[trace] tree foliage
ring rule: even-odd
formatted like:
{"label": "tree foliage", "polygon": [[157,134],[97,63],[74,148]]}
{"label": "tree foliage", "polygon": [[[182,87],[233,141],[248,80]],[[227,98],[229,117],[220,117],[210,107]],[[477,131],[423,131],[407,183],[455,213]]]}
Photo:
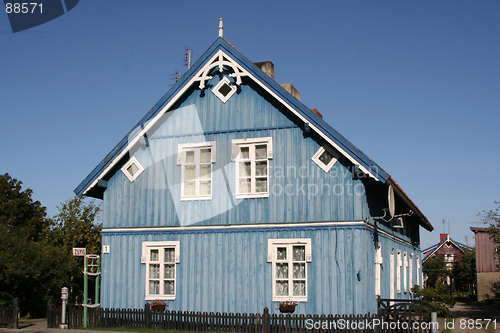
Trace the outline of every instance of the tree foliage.
{"label": "tree foliage", "polygon": [[446,268],[446,263],[443,255],[434,255],[423,263],[423,273],[427,276],[427,280],[426,285],[432,287],[439,281],[443,279],[449,275],[449,271]]}
{"label": "tree foliage", "polygon": [[457,284],[457,288],[462,289],[466,288],[471,289],[472,285],[473,285],[476,278],[476,256],[475,251],[463,250],[460,260],[455,267],[453,271],[453,275]]}
{"label": "tree foliage", "polygon": [[79,265],[75,264],[78,260],[72,256],[71,247],[76,246],[86,247],[98,253],[100,246],[100,225],[96,225],[94,221],[98,218],[100,208],[92,202],[87,203],[81,198],[76,198],[69,200],[60,207],[60,212],[54,220],[47,218],[46,209],[40,202],[32,200],[32,189],[23,190],[21,181],[13,178],[8,174],[0,175],[0,291],[9,293],[19,299],[21,315],[29,314],[33,317],[44,316],[48,299],[52,296],[58,301],[61,287],[79,283],[82,278],[83,259],[80,257]]}
{"label": "tree foliage", "polygon": [[70,302],[75,300],[80,296],[83,291],[83,258],[72,256],[72,248],[77,247],[82,248],[86,248],[87,254],[96,254],[100,255],[101,249],[101,238],[100,233],[102,225],[99,223],[101,208],[92,201],[87,201],[82,197],[75,197],[67,200],[62,205],[58,207],[60,213],[54,217],[50,234],[47,234],[47,240],[62,250],[65,257],[66,273],[68,278],[65,282],[65,286],[69,288],[70,292]]}

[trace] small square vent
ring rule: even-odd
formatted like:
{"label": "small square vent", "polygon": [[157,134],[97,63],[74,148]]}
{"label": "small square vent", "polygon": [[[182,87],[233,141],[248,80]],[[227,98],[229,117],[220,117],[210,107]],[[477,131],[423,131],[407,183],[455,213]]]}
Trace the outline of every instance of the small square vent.
{"label": "small square vent", "polygon": [[223,77],[223,78],[212,90],[213,93],[224,103],[236,92],[237,88],[236,86],[232,85],[232,84],[228,77]]}

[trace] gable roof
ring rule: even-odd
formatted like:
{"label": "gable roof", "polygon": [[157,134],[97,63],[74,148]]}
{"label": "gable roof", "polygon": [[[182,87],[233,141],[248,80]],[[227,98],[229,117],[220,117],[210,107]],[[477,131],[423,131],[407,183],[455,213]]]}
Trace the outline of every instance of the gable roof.
{"label": "gable roof", "polygon": [[272,79],[253,64],[223,38],[219,37],[211,46],[181,78],[153,107],[101,162],[93,170],[78,186],[74,191],[77,196],[84,195],[101,198],[105,189],[98,187],[98,181],[113,171],[123,158],[127,155],[129,150],[133,147],[162,114],[174,106],[176,101],[194,84],[199,83],[199,87],[203,90],[205,81],[212,78],[207,74],[217,65],[222,71],[222,66],[231,66],[234,72],[231,76],[236,78],[237,84],[241,83],[241,76],[248,76],[282,104],[302,121],[309,124],[309,127],[335,148],[354,165],[358,165],[361,170],[372,178],[384,184],[393,185],[396,194],[417,216],[420,225],[429,230],[433,230],[432,225],[418,208],[396,183],[391,176],[360,150]]}
{"label": "gable roof", "polygon": [[423,263],[433,255],[448,242],[450,242],[452,246],[453,246],[462,252],[465,250],[467,250],[471,251],[472,249],[468,246],[455,241],[448,236],[447,238],[440,243],[434,245],[426,249],[422,250],[423,255],[424,253]]}

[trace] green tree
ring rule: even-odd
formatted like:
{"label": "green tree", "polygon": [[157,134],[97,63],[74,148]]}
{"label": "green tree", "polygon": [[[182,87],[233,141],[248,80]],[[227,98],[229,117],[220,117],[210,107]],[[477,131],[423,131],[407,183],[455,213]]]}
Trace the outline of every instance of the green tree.
{"label": "green tree", "polygon": [[434,255],[423,263],[423,273],[427,276],[427,280],[426,285],[432,287],[439,281],[443,279],[449,275],[449,271],[446,268],[446,263],[443,255]]}
{"label": "green tree", "polygon": [[456,282],[456,286],[458,290],[467,290],[471,291],[476,277],[476,256],[475,251],[464,250],[461,256],[460,260],[455,267],[453,271],[453,275]]}
{"label": "green tree", "polygon": [[36,316],[44,315],[48,298],[51,292],[54,292],[54,286],[61,284],[64,277],[59,268],[62,264],[59,249],[47,243],[44,236],[50,230],[50,221],[46,216],[46,208],[38,201],[33,201],[31,189],[22,190],[22,182],[12,178],[9,174],[0,175],[0,291],[8,292],[19,299],[21,313]]}
{"label": "green tree", "polygon": [[58,207],[59,213],[53,219],[53,223],[51,229],[51,233],[46,237],[55,245],[62,249],[65,257],[65,261],[67,276],[65,286],[69,288],[72,296],[71,301],[76,301],[83,291],[83,257],[72,257],[72,248],[77,247],[86,248],[87,254],[96,254],[100,255],[101,249],[101,236],[100,234],[102,226],[100,222],[100,216],[101,208],[92,200],[87,200],[83,197],[75,197],[67,200]]}

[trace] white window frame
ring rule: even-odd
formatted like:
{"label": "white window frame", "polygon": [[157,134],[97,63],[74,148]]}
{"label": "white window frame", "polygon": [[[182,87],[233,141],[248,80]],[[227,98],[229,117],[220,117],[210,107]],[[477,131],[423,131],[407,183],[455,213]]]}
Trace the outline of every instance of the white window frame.
{"label": "white window frame", "polygon": [[[329,145],[325,143],[322,147],[320,147],[316,153],[315,153],[311,159],[320,167],[326,172],[330,172],[329,171],[338,160],[340,156],[340,155],[334,148]],[[326,165],[320,160],[320,156],[326,151],[332,155],[332,160]]]}
{"label": "white window frame", "polygon": [[411,292],[411,288],[413,288],[413,259],[414,255],[412,252],[409,257],[409,288]]}
{"label": "white window frame", "polygon": [[[268,239],[268,252],[267,261],[272,264],[272,301],[283,301],[290,300],[300,302],[307,302],[308,288],[308,263],[312,262],[311,247],[311,238],[298,238],[296,239]],[[305,246],[305,295],[297,296],[293,296],[293,253],[292,255],[293,246]],[[276,264],[288,262],[289,282],[288,286],[289,295],[277,295],[277,290],[276,286],[277,282],[276,269]],[[280,247],[287,247],[287,260],[278,260],[277,255],[277,249]]]}
{"label": "white window frame", "polygon": [[396,272],[397,278],[396,276],[397,293],[400,294],[401,292],[401,275],[402,261],[401,250],[398,249],[397,252],[397,267]]}
{"label": "white window frame", "polygon": [[[141,263],[146,264],[145,285],[145,300],[154,300],[158,299],[163,300],[175,300],[176,296],[177,282],[177,273],[180,255],[179,251],[180,249],[180,241],[154,241],[150,242],[142,242],[142,252]],[[174,283],[174,295],[163,295],[163,290],[164,286],[163,281],[167,279],[164,276],[164,271],[163,266],[165,263],[163,260],[164,250],[168,248],[173,248],[175,252],[175,259],[173,263],[175,268],[175,274],[173,279]],[[160,271],[159,286],[160,294],[149,294],[149,283],[150,279],[149,275],[150,271],[149,266],[151,262],[150,259],[150,250],[158,250],[159,256]],[[171,262],[167,264],[173,264]]]}
{"label": "white window frame", "polygon": [[381,243],[378,243],[376,248],[375,257],[375,295],[380,297],[381,293],[381,267],[383,263],[383,260]]}
{"label": "white window frame", "polygon": [[[236,85],[234,85],[228,77],[224,76],[219,82],[212,90],[213,93],[224,103],[226,103],[229,98],[235,93],[237,89]],[[219,90],[225,83],[231,89],[225,97]]]}
{"label": "white window frame", "polygon": [[421,269],[420,271],[421,266],[418,254],[416,257],[417,271],[417,275],[416,273],[417,279],[417,285],[421,286]]}
{"label": "white window frame", "polygon": [[406,250],[403,254],[403,275],[404,293],[408,293],[408,260],[407,253]]}
{"label": "white window frame", "polygon": [[[133,182],[144,170],[143,166],[141,165],[135,157],[136,156],[132,156],[128,162],[123,165],[121,169],[124,174],[129,180],[131,182]],[[138,171],[133,175],[130,174],[127,170],[133,163],[138,169]]]}
{"label": "white window frame", "polygon": [[[232,149],[231,160],[236,162],[235,170],[236,186],[236,199],[259,198],[269,197],[270,181],[269,170],[270,172],[269,164],[269,160],[273,158],[273,137],[261,137],[263,138],[239,139],[232,140]],[[256,192],[256,188],[255,185],[257,176],[256,173],[256,162],[261,162],[265,159],[257,160],[255,158],[255,146],[267,144],[267,192]],[[240,161],[251,162],[251,174],[250,178],[251,182],[251,188],[250,193],[240,193]],[[249,152],[249,159],[243,160],[240,153],[241,151],[241,147],[250,147]],[[263,178],[262,176],[257,178]]]}
{"label": "white window frame", "polygon": [[395,255],[393,249],[390,254],[390,299],[394,299],[395,297],[395,280],[394,276],[395,272]]}
{"label": "white window frame", "polygon": [[[177,164],[181,166],[181,201],[198,200],[211,200],[213,192],[213,166],[211,166],[210,179],[201,179],[200,176],[201,165],[200,156],[201,149],[211,148],[211,165],[216,162],[216,141],[209,141],[211,142],[191,143],[178,144],[178,151]],[[196,178],[194,179],[195,185],[195,195],[185,195],[185,178],[186,156],[186,152],[194,150],[194,163],[196,170]],[[200,195],[200,182],[210,180],[210,195]]]}

